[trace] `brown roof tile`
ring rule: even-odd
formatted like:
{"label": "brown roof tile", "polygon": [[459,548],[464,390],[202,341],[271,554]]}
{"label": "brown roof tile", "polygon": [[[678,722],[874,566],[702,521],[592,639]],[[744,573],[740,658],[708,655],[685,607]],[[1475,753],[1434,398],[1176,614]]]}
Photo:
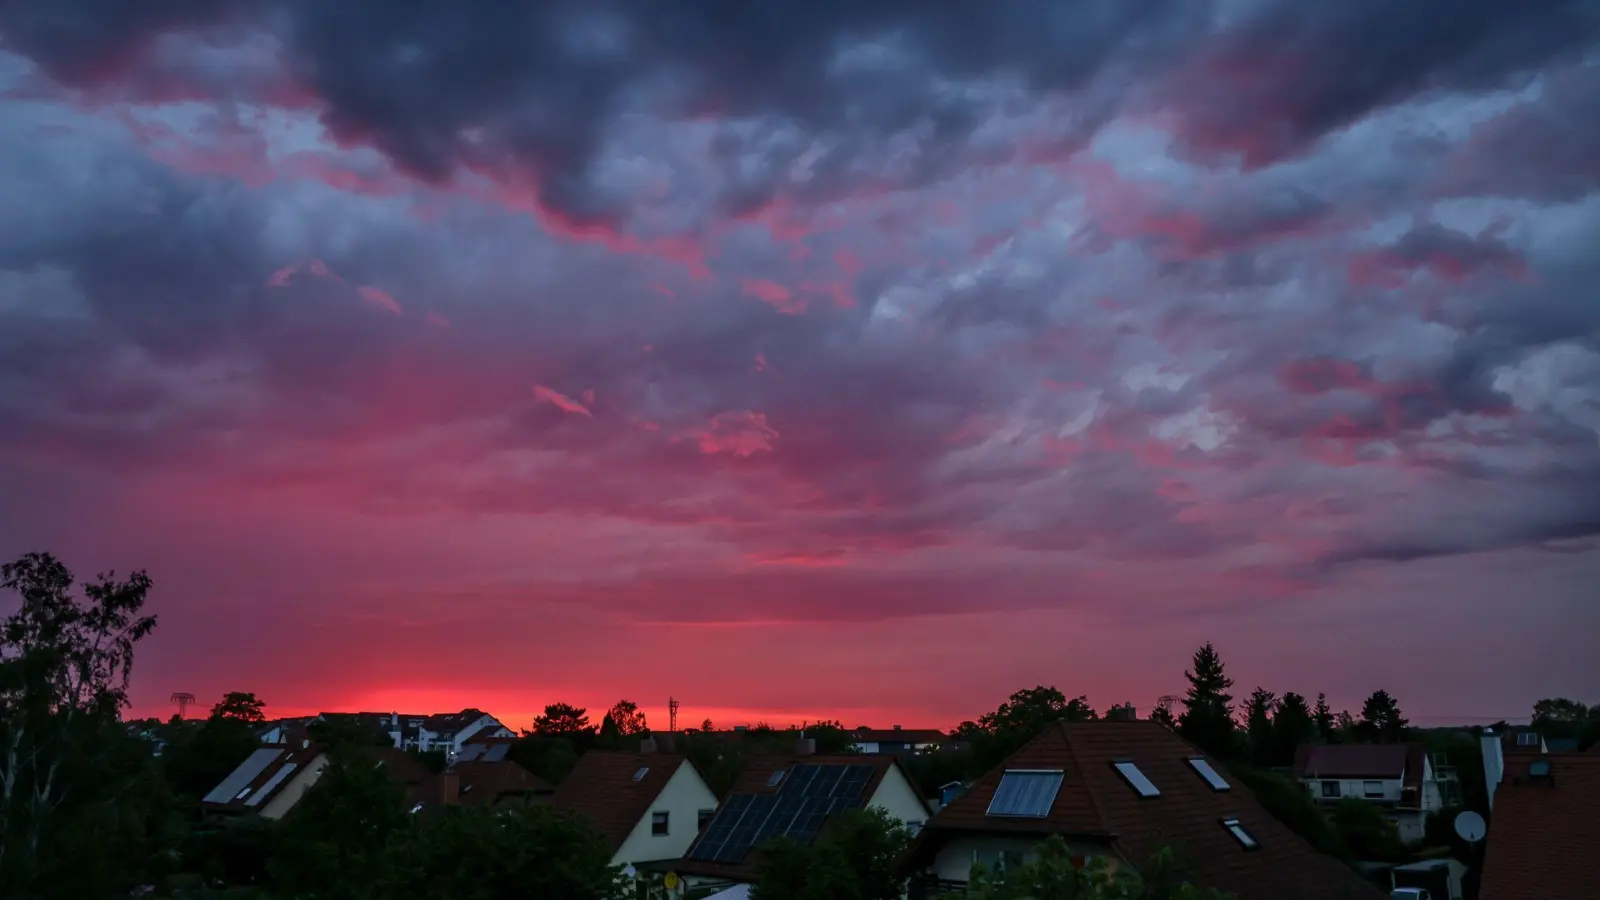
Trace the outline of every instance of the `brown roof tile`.
{"label": "brown roof tile", "polygon": [[[681,765],[690,764],[685,756],[672,754],[635,754],[592,750],[582,756],[574,768],[555,790],[551,803],[559,808],[573,810],[586,816],[604,836],[613,852],[619,848],[633,828],[648,811],[658,795]],[[634,776],[642,768],[648,770],[641,779],[635,781]]]}
{"label": "brown roof tile", "polygon": [[[1188,877],[1198,884],[1234,892],[1240,900],[1339,900],[1381,897],[1383,893],[1338,861],[1318,853],[1261,807],[1251,792],[1218,763],[1163,726],[1151,721],[1100,721],[1054,725],[972,786],[931,820],[921,833],[911,858],[914,864],[926,864],[944,841],[961,833],[1053,834],[1109,842],[1135,866],[1169,845],[1188,865]],[[1046,819],[991,817],[986,812],[1006,769],[1062,770],[1065,776]],[[1112,766],[1119,761],[1133,762],[1161,793],[1158,797],[1142,798]],[[1189,763],[1190,758],[1205,758],[1231,788],[1216,792]],[[1221,823],[1236,818],[1260,845],[1246,850]]]}
{"label": "brown roof tile", "polygon": [[[891,769],[899,767],[913,789],[915,783],[904,770],[896,756],[889,754],[839,754],[835,755],[789,755],[753,756],[747,760],[729,792],[729,796],[737,794],[765,794],[778,792],[782,786],[769,783],[774,772],[800,765],[840,766],[869,765],[875,769],[862,793],[863,805],[870,801]],[[748,883],[755,879],[760,854],[750,853],[739,865],[686,859],[676,864],[675,868],[681,873]],[[685,856],[695,853],[693,844]]]}
{"label": "brown roof tile", "polygon": [[491,762],[469,761],[456,763],[451,770],[457,774],[459,804],[466,806],[492,806],[507,796],[549,794],[555,790],[553,786],[516,763],[508,760]]}
{"label": "brown roof tile", "polygon": [[[1495,793],[1479,895],[1482,900],[1589,900],[1600,896],[1600,870],[1592,859],[1600,842],[1600,757],[1590,754],[1542,754],[1523,752],[1505,754],[1505,774]],[[1552,768],[1549,780],[1529,778],[1528,765],[1536,759],[1546,760]]]}

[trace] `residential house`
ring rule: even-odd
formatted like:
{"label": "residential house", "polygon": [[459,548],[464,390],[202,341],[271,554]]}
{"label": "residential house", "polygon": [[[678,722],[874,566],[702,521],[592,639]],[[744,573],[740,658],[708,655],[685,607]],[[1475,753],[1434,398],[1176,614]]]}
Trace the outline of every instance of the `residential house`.
{"label": "residential house", "polygon": [[443,751],[447,759],[455,759],[467,741],[475,737],[513,737],[514,733],[496,718],[473,707],[456,713],[440,714],[427,717],[416,731],[416,749],[424,751]]}
{"label": "residential house", "polygon": [[1293,772],[1316,801],[1329,805],[1346,798],[1353,798],[1381,807],[1395,825],[1400,839],[1408,843],[1423,840],[1427,819],[1445,807],[1444,778],[1437,772],[1424,746],[1419,743],[1377,744],[1301,745],[1297,750]]}
{"label": "residential house", "polygon": [[1076,860],[1107,859],[1114,869],[1137,869],[1165,848],[1177,855],[1185,880],[1234,893],[1239,900],[1345,900],[1382,897],[1382,892],[1337,860],[1324,856],[1264,810],[1252,793],[1217,762],[1159,723],[1134,719],[1054,724],[944,807],[921,832],[905,858],[914,897],[964,887],[975,864],[999,871],[1025,862],[1044,838],[1061,836]]}
{"label": "residential house", "polygon": [[519,738],[512,736],[486,736],[479,734],[472,737],[463,744],[456,758],[457,762],[476,761],[485,761],[492,762],[506,759],[511,747]]}
{"label": "residential house", "polygon": [[329,760],[323,745],[307,742],[296,745],[277,745],[258,748],[202,799],[202,810],[208,814],[223,816],[256,814],[268,819],[279,819],[288,813],[320,775]]}
{"label": "residential house", "polygon": [[537,805],[551,802],[556,788],[511,760],[500,760],[457,761],[447,772],[456,778],[456,802],[463,806],[507,807]]}
{"label": "residential house", "polygon": [[806,843],[815,837],[830,816],[847,810],[878,807],[915,830],[922,827],[932,813],[895,755],[815,755],[812,741],[802,740],[795,756],[754,756],[745,764],[723,804],[674,870],[695,887],[749,884],[755,880],[760,844],[781,835]]}
{"label": "residential house", "polygon": [[937,729],[904,729],[898,724],[889,729],[858,728],[852,734],[853,741],[852,748],[855,752],[866,754],[903,754],[935,751],[946,742],[947,736]]}
{"label": "residential house", "polygon": [[656,752],[653,741],[645,740],[639,753],[592,751],[583,755],[549,800],[557,808],[575,811],[589,819],[604,837],[611,852],[613,865],[647,866],[652,863],[669,863],[680,858],[693,842],[702,822],[716,810],[718,800],[694,765],[683,755]]}
{"label": "residential house", "polygon": [[1600,897],[1600,868],[1592,857],[1600,844],[1600,754],[1545,754],[1531,748],[1516,749],[1502,756],[1494,752],[1501,746],[1495,735],[1484,738],[1486,778],[1490,779],[1492,806],[1479,891],[1479,900],[1589,900]]}

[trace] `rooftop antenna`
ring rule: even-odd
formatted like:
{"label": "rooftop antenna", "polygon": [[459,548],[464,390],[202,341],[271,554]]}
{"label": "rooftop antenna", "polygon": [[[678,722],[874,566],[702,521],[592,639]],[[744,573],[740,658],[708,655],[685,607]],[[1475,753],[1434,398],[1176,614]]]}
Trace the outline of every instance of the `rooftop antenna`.
{"label": "rooftop antenna", "polygon": [[669,701],[668,705],[669,713],[669,733],[676,733],[678,712],[680,704],[676,699],[669,696]]}
{"label": "rooftop antenna", "polygon": [[195,701],[195,697],[192,693],[184,692],[174,692],[170,697],[170,701],[176,704],[178,708],[178,716],[182,720],[188,706]]}

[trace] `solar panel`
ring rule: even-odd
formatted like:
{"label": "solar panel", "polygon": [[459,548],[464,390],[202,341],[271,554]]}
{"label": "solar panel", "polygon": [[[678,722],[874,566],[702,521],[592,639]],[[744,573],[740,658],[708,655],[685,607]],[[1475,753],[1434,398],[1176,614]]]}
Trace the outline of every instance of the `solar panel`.
{"label": "solar panel", "polygon": [[875,767],[864,765],[852,765],[845,767],[840,784],[835,792],[834,796],[846,796],[852,799],[858,799],[875,773]]}
{"label": "solar panel", "polygon": [[229,803],[274,761],[286,751],[281,748],[262,748],[255,751],[225,779],[203,798],[204,802],[221,803]]}
{"label": "solar panel", "polygon": [[789,778],[781,787],[780,793],[794,795],[800,795],[807,792],[816,776],[819,767],[814,765],[802,765],[794,768]]}
{"label": "solar panel", "polygon": [[291,774],[297,769],[296,764],[290,763],[284,765],[276,772],[244,802],[247,807],[256,807]]}
{"label": "solar panel", "polygon": [[987,810],[986,815],[1038,818],[1047,817],[1064,778],[1064,773],[1060,771],[1030,770],[1009,770],[1004,773]]}
{"label": "solar panel", "polygon": [[818,796],[825,797],[832,796],[846,767],[840,766],[817,767],[819,770],[812,782],[811,789],[806,792],[806,796]]}

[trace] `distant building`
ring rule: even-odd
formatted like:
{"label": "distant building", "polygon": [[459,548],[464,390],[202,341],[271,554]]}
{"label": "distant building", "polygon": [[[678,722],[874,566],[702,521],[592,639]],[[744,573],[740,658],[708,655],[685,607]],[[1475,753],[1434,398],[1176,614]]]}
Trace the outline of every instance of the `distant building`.
{"label": "distant building", "polygon": [[1303,745],[1297,749],[1294,773],[1315,801],[1329,806],[1349,797],[1380,807],[1395,825],[1400,839],[1409,843],[1423,840],[1428,819],[1447,806],[1447,797],[1458,793],[1453,769],[1436,768],[1425,747],[1420,743],[1377,744]]}
{"label": "distant building", "polygon": [[888,729],[857,728],[852,734],[852,749],[856,752],[866,754],[903,754],[927,752],[939,749],[948,739],[943,732],[933,729],[905,729],[898,725]]}
{"label": "distant building", "polygon": [[1054,724],[950,802],[923,828],[906,857],[913,899],[964,888],[975,865],[997,872],[1025,863],[1044,839],[1058,835],[1066,841],[1077,865],[1104,858],[1114,870],[1136,868],[1165,848],[1176,853],[1185,881],[1230,892],[1240,900],[1378,900],[1384,894],[1342,863],[1321,854],[1262,808],[1250,790],[1237,782],[1223,766],[1162,725],[1145,719]]}

